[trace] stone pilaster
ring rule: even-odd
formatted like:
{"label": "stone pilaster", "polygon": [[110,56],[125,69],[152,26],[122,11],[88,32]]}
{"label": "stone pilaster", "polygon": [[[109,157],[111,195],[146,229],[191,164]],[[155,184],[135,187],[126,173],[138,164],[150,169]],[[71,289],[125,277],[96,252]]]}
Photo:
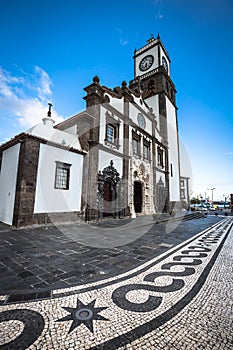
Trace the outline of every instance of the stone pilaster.
{"label": "stone pilaster", "polygon": [[15,202],[13,218],[13,226],[19,227],[22,226],[30,225],[34,223],[34,208],[36,187],[39,152],[40,145],[39,141],[33,139],[26,136],[21,142],[19,158],[18,165],[18,170],[16,187]]}

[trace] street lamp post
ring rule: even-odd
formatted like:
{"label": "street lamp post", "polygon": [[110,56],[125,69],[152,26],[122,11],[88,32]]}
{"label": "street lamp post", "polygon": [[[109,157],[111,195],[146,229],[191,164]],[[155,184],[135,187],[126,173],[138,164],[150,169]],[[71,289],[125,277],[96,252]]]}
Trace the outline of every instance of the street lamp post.
{"label": "street lamp post", "polygon": [[230,196],[226,196],[225,194],[223,194],[224,200],[224,209],[225,209],[227,201],[229,197]]}
{"label": "street lamp post", "polygon": [[213,192],[215,189],[216,188],[211,188],[207,190],[211,190],[212,192],[212,204],[213,202]]}

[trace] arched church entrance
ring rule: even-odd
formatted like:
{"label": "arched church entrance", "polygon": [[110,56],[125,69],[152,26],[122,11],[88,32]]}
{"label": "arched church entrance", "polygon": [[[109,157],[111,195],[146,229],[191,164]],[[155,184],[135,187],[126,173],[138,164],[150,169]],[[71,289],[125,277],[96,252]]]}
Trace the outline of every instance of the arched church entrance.
{"label": "arched church entrance", "polygon": [[104,183],[103,190],[104,208],[103,216],[111,216],[114,214],[115,210],[114,201],[115,203],[116,195],[116,188],[115,184],[110,180],[112,179],[106,179]]}
{"label": "arched church entrance", "polygon": [[139,181],[134,181],[134,205],[135,213],[141,213],[142,211],[143,193],[142,194],[143,187],[141,182]]}

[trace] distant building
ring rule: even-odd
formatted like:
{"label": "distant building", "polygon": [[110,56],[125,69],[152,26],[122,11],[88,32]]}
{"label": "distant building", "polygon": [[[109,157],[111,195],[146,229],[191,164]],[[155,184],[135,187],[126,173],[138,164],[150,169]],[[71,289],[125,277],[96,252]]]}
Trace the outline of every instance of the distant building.
{"label": "distant building", "polygon": [[50,105],[48,115],[43,120],[43,124],[39,124],[24,133],[18,135],[0,147],[0,221],[19,227],[26,225],[46,223],[52,221],[64,221],[75,220],[80,217],[86,221],[109,216],[118,217],[142,215],[150,215],[156,212],[168,212],[175,207],[180,208],[182,201],[189,201],[188,178],[180,175],[180,159],[177,120],[176,89],[170,77],[170,58],[159,37],[149,39],[146,46],[134,51],[134,79],[130,81],[128,87],[126,82],[122,82],[121,86],[111,89],[101,85],[98,76],[94,77],[92,84],[84,88],[85,92],[86,110],[53,127]]}

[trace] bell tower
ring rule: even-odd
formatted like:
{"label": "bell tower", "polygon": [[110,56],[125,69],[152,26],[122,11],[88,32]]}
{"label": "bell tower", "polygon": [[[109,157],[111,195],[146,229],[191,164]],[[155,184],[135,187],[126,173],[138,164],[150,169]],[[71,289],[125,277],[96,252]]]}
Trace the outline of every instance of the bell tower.
{"label": "bell tower", "polygon": [[170,70],[171,61],[169,55],[162,42],[158,34],[156,40],[153,36],[148,40],[146,45],[139,49],[134,51],[134,79],[129,84],[130,88],[141,95],[147,105],[153,109],[156,124],[155,137],[161,139],[163,144],[166,145],[168,151],[167,170],[168,172],[170,200],[173,205],[177,202],[180,202],[180,166],[179,153],[178,130],[177,117],[176,94],[176,88],[170,76],[171,71]]}

